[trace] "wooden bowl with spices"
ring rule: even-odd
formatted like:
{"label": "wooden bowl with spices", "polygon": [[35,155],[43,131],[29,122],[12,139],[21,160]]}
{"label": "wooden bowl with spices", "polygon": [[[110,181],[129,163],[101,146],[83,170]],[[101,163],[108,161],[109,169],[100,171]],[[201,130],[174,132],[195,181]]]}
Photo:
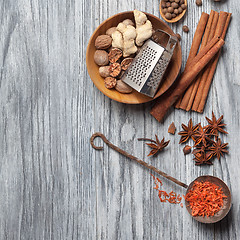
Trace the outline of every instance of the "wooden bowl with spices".
{"label": "wooden bowl with spices", "polygon": [[[109,18],[99,25],[92,35],[89,41],[86,54],[86,63],[88,72],[91,79],[95,85],[103,94],[116,101],[129,104],[136,104],[145,103],[151,101],[156,98],[160,96],[170,88],[176,79],[179,73],[181,67],[182,59],[182,55],[180,43],[177,44],[174,51],[173,56],[167,70],[156,94],[154,98],[151,98],[140,93],[134,90],[130,93],[126,94],[118,92],[114,89],[109,89],[105,87],[104,80],[99,73],[99,67],[94,61],[94,54],[96,50],[95,45],[95,41],[98,36],[106,33],[107,30],[112,27],[116,27],[119,23],[126,19],[131,19],[134,23],[134,18],[133,11],[130,11],[119,13]],[[155,16],[151,14],[145,13],[148,19],[152,23],[153,29],[160,29],[170,34],[170,35],[174,35],[174,33],[170,27],[165,23]]]}

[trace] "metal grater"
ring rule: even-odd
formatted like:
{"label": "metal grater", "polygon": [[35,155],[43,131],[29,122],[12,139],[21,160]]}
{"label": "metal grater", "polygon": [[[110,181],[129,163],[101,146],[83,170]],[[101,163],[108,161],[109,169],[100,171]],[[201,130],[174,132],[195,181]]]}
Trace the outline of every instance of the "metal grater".
{"label": "metal grater", "polygon": [[[173,54],[174,49],[177,43],[177,38],[176,38],[161,30],[156,30],[153,37],[154,41],[149,39],[142,47],[130,66],[123,76],[121,80],[130,86],[137,91],[150,97],[154,97],[162,80],[165,72],[167,68]],[[162,46],[163,44],[160,45],[162,33],[163,34],[167,35],[168,39],[166,46]]]}

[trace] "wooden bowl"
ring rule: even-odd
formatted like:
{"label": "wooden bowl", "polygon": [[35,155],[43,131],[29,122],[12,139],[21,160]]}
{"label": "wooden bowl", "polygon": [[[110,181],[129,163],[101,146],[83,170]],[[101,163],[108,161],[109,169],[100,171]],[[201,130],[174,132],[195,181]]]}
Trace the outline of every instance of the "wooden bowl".
{"label": "wooden bowl", "polygon": [[[181,49],[179,41],[175,48],[173,56],[168,68],[157,93],[154,98],[151,98],[142,94],[141,94],[134,90],[131,94],[124,94],[120,93],[114,89],[107,89],[104,84],[104,79],[100,76],[99,71],[99,67],[94,61],[94,54],[96,50],[95,45],[95,40],[100,34],[105,34],[108,28],[116,26],[125,19],[129,19],[134,20],[133,11],[128,11],[117,14],[109,18],[99,25],[99,26],[94,32],[89,41],[86,54],[86,63],[88,72],[92,80],[95,85],[103,94],[116,101],[124,103],[133,104],[137,104],[149,102],[163,94],[174,82],[177,77],[181,67],[182,59],[182,54]],[[167,32],[172,35],[174,34],[170,27],[154,15],[146,13],[147,17],[151,22],[154,29],[161,29]]]}
{"label": "wooden bowl", "polygon": [[[159,10],[160,8],[160,13],[162,17],[166,22],[173,23],[178,22],[182,17],[183,19],[183,17],[185,14],[187,10],[187,8],[180,14],[173,19],[170,20],[166,19],[164,13],[163,15],[161,4],[162,0],[160,1]],[[187,7],[187,0],[185,0],[185,4]]]}

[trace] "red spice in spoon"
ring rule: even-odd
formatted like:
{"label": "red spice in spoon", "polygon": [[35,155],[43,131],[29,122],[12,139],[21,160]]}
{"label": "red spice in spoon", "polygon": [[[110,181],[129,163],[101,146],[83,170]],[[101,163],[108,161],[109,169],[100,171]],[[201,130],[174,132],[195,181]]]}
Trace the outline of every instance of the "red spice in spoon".
{"label": "red spice in spoon", "polygon": [[189,204],[192,211],[192,216],[200,216],[204,217],[205,216],[209,217],[210,216],[214,216],[223,206],[223,199],[228,197],[223,194],[223,190],[216,185],[215,184],[208,181],[204,182],[200,182],[196,181],[193,186],[186,195],[185,199]]}

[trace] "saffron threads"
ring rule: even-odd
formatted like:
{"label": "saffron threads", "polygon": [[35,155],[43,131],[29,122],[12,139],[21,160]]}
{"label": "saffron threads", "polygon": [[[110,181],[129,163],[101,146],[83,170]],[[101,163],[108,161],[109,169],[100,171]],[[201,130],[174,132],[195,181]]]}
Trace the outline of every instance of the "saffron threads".
{"label": "saffron threads", "polygon": [[181,198],[180,194],[178,195],[173,191],[172,191],[169,193],[167,193],[167,192],[160,189],[159,185],[161,186],[163,185],[161,180],[159,178],[155,177],[151,174],[152,178],[153,177],[155,185],[154,188],[155,189],[158,191],[158,195],[161,202],[167,202],[167,201],[172,204],[177,204],[181,203],[182,197]]}
{"label": "saffron threads", "polygon": [[223,207],[224,199],[228,197],[223,194],[222,188],[219,187],[213,183],[209,182],[210,181],[202,182],[198,182],[196,181],[193,185],[193,186],[189,191],[184,198],[188,202],[190,207],[192,211],[192,216],[200,216],[204,217],[205,216],[209,217],[210,216],[214,216]]}

